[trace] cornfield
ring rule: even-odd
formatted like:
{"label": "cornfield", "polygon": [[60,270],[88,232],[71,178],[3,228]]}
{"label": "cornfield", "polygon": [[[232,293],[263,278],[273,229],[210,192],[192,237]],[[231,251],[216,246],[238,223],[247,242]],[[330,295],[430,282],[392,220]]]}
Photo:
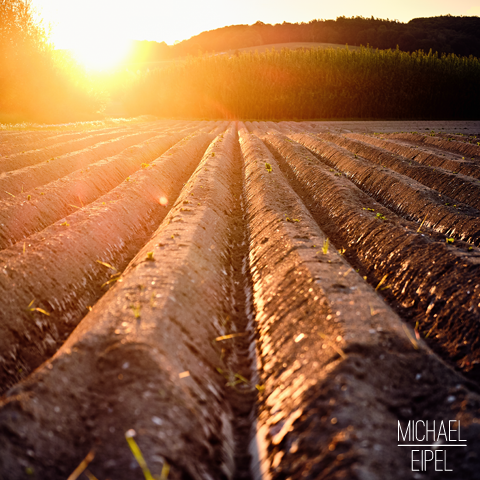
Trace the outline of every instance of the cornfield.
{"label": "cornfield", "polygon": [[397,50],[378,50],[363,48],[353,51],[346,49],[314,49],[271,51],[264,53],[243,53],[233,56],[224,55],[195,57],[181,64],[174,64],[167,68],[139,73],[132,79],[124,93],[124,102],[131,114],[149,113],[163,117],[269,119],[372,118],[411,119],[477,119],[480,111],[480,62],[479,58],[421,52],[408,53]]}

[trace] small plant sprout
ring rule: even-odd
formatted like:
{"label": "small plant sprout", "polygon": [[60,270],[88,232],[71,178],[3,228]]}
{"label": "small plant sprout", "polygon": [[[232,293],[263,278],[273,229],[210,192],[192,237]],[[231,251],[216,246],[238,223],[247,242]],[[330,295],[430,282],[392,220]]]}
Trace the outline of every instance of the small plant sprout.
{"label": "small plant sprout", "polygon": [[383,214],[379,213],[377,213],[376,216],[379,220],[383,220],[382,221],[386,219],[386,218]]}
{"label": "small plant sprout", "polygon": [[139,319],[141,315],[141,305],[138,303],[130,305],[131,310],[132,309],[135,319]]}
{"label": "small plant sprout", "polygon": [[151,473],[140,449],[133,437],[137,434],[134,429],[129,429],[125,434],[126,440],[135,459],[141,468],[144,476],[146,480],[166,480],[168,477],[170,467],[166,461],[164,461],[160,477],[156,476],[154,477]]}
{"label": "small plant sprout", "polygon": [[270,173],[273,171],[272,167],[270,163],[266,162],[265,165],[267,172]]}
{"label": "small plant sprout", "polygon": [[381,290],[383,290],[389,288],[387,285],[382,287],[382,286],[385,282],[388,276],[388,274],[386,274],[380,281],[375,289],[376,291],[380,289]]}
{"label": "small plant sprout", "polygon": [[109,280],[103,284],[102,284],[101,288],[103,288],[106,286],[119,280],[121,274],[119,271],[118,273],[112,274],[110,280]]}
{"label": "small plant sprout", "polygon": [[146,260],[149,261],[154,261],[154,253],[152,250],[151,252],[147,252],[147,255]]}
{"label": "small plant sprout", "polygon": [[454,238],[448,237],[446,239],[446,243],[449,244],[453,244],[454,242]]}
{"label": "small plant sprout", "polygon": [[324,241],[322,249],[323,254],[326,255],[328,252],[329,244],[329,240],[327,237]]}
{"label": "small plant sprout", "polygon": [[47,316],[51,316],[50,315],[48,312],[41,308],[37,307],[33,307],[33,302],[34,304],[35,300],[34,298],[29,304],[27,308],[27,311],[32,312],[38,312],[43,314]]}
{"label": "small plant sprout", "polygon": [[71,225],[66,221],[62,223],[61,222],[60,226],[65,226],[67,227]]}
{"label": "small plant sprout", "polygon": [[116,272],[117,270],[117,269],[108,263],[98,260],[96,260],[96,262]]}

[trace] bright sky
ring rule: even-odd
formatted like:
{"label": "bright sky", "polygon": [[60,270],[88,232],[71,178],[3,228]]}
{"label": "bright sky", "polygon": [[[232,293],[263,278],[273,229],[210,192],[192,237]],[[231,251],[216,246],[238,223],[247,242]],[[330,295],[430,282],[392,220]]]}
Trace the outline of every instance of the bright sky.
{"label": "bright sky", "polygon": [[116,0],[33,0],[32,3],[46,23],[52,26],[52,40],[58,48],[68,48],[76,51],[80,57],[87,58],[115,57],[114,53],[121,54],[127,41],[131,39],[163,41],[171,45],[176,40],[183,40],[204,31],[236,24],[252,24],[259,20],[265,23],[306,22],[315,19],[334,19],[339,16],[359,16],[395,19],[405,22],[413,18],[443,15],[480,15],[480,0],[405,0],[393,2],[382,0],[239,0],[235,1],[215,0]]}

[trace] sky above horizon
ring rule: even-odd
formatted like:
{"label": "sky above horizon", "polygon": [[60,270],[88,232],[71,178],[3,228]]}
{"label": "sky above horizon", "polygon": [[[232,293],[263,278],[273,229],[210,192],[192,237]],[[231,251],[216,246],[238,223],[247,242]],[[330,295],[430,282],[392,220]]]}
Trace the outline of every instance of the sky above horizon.
{"label": "sky above horizon", "polygon": [[379,0],[338,0],[334,2],[323,0],[244,0],[236,2],[220,0],[179,0],[167,2],[163,0],[138,0],[134,2],[118,0],[32,0],[32,4],[46,24],[51,26],[51,39],[57,48],[66,48],[91,57],[122,50],[130,40],[153,40],[169,44],[189,38],[204,31],[236,24],[252,24],[258,21],[266,23],[307,22],[316,19],[334,19],[340,16],[357,16],[382,18],[407,22],[413,18],[446,15],[480,16],[480,0],[404,0],[400,2],[387,2]]}

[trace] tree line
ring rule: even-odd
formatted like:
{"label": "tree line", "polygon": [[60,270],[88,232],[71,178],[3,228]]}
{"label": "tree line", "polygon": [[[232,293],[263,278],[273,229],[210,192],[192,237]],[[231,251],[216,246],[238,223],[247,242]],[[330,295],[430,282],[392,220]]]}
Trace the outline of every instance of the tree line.
{"label": "tree line", "polygon": [[252,25],[234,25],[204,32],[171,46],[164,43],[142,41],[135,43],[131,58],[137,61],[151,61],[171,59],[185,56],[224,51],[263,45],[296,42],[313,42],[330,43],[357,46],[368,46],[381,49],[394,49],[398,46],[401,51],[411,52],[419,50],[459,55],[480,57],[480,17],[458,17],[447,15],[438,17],[416,18],[404,23],[395,20],[358,17],[339,17],[335,20],[313,20],[307,23],[285,23],[272,25],[259,22]]}

